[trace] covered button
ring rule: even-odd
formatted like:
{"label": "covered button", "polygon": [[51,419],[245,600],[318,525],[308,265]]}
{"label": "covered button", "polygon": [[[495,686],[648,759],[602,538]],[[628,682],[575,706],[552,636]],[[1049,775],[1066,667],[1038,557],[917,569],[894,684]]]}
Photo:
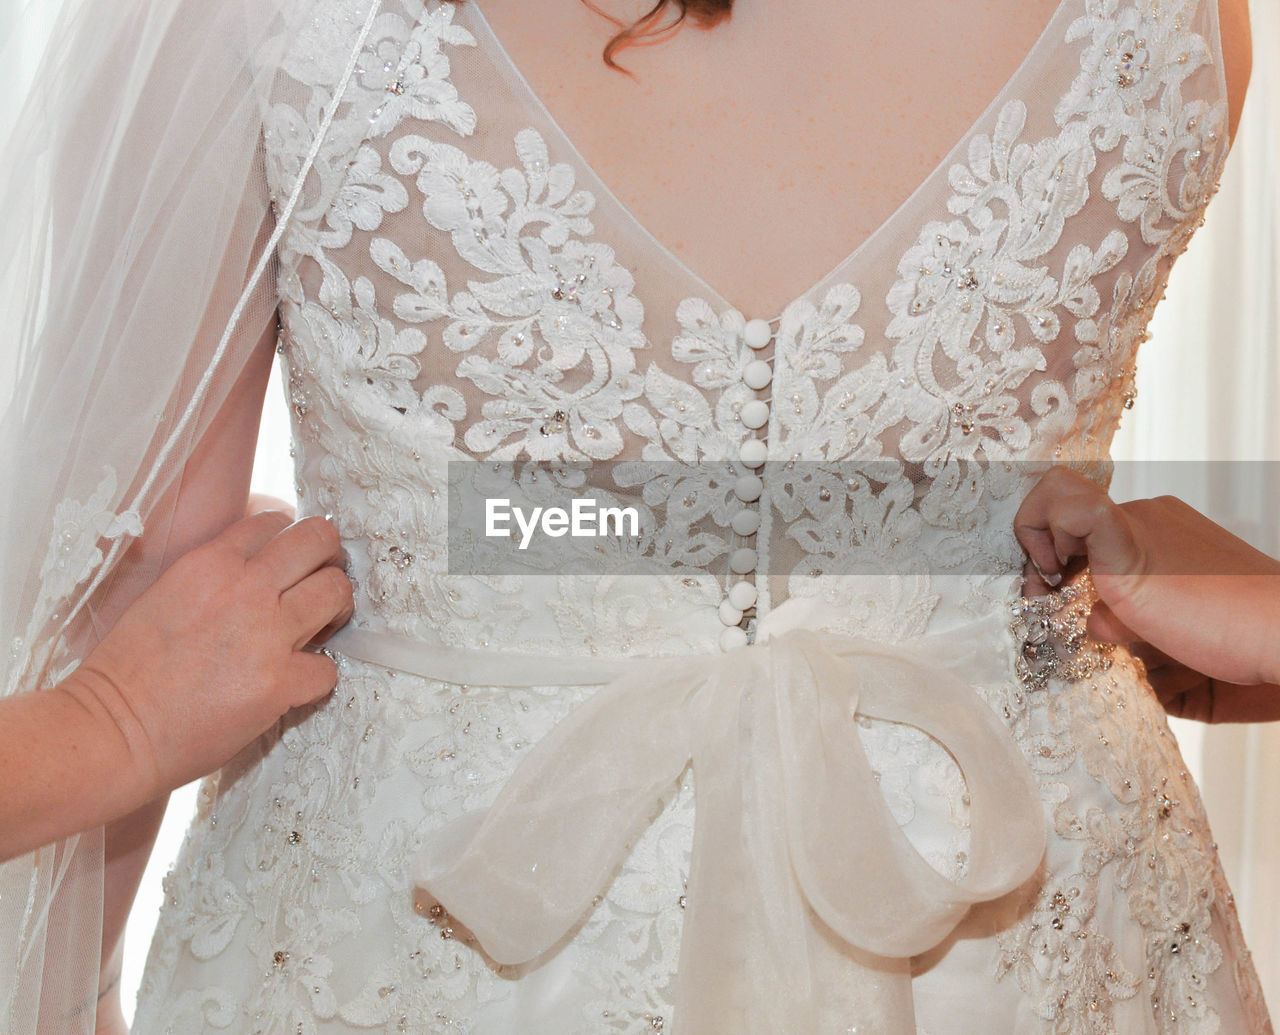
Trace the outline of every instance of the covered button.
{"label": "covered button", "polygon": [[751,582],[742,581],[733,585],[729,591],[727,599],[732,606],[740,611],[744,611],[755,604],[757,597],[757,589]]}
{"label": "covered button", "polygon": [[747,322],[744,328],[744,340],[748,346],[754,349],[761,349],[768,344],[772,336],[772,331],[769,324],[766,320],[756,318]]}
{"label": "covered button", "polygon": [[767,447],[764,441],[757,439],[751,439],[744,442],[740,449],[740,458],[743,464],[749,467],[754,468],[761,466],[767,458]]}
{"label": "covered button", "polygon": [[769,405],[764,401],[756,398],[744,404],[740,412],[740,419],[748,428],[757,429],[763,427],[769,420]]}
{"label": "covered button", "polygon": [[752,389],[759,390],[768,386],[772,379],[772,369],[766,361],[758,359],[748,363],[743,372],[742,379]]}
{"label": "covered button", "polygon": [[761,496],[763,489],[763,482],[758,476],[751,474],[744,474],[736,479],[734,486],[734,492],[738,499],[745,503],[755,502]]}

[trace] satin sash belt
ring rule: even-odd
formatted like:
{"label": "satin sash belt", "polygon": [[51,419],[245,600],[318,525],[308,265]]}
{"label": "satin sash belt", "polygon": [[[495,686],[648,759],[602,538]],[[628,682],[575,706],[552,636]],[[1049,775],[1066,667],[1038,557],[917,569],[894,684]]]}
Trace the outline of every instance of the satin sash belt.
{"label": "satin sash belt", "polygon": [[[797,597],[761,619],[755,644],[730,653],[658,658],[554,657],[455,649],[349,626],[331,638],[330,647],[356,658],[442,680],[480,685],[564,685],[608,682],[528,752],[488,811],[463,817],[429,834],[414,876],[499,964],[532,961],[565,941],[585,918],[688,765],[693,765],[696,818],[674,1005],[668,1028],[685,1035],[830,1031],[887,1032],[912,1031],[909,959],[942,942],[974,902],[999,898],[1032,876],[1045,850],[1045,820],[1033,774],[1009,732],[971,684],[1007,687],[1012,638],[999,614],[949,631],[891,644],[812,628],[815,603]],[[854,714],[913,725],[943,744],[961,768],[969,789],[971,837],[967,873],[958,883],[941,875],[917,851],[891,816],[856,730]]]}

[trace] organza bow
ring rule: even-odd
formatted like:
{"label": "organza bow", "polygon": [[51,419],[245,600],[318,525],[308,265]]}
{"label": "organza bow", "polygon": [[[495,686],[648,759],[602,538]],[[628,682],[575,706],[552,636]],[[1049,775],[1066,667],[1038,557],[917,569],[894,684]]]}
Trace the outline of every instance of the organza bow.
{"label": "organza bow", "polygon": [[[432,834],[418,860],[416,881],[473,934],[490,958],[506,965],[534,960],[561,942],[585,917],[688,764],[693,766],[696,820],[672,1024],[681,1035],[721,1032],[813,1032],[827,1030],[839,1015],[840,1031],[912,1031],[909,959],[942,942],[975,902],[999,898],[1029,879],[1046,845],[1044,817],[1033,776],[1017,745],[987,703],[954,672],[982,682],[1007,680],[1008,634],[990,621],[893,645],[806,628],[790,601],[761,621],[756,644],[725,655],[659,659],[620,676],[577,709],[530,752],[487,812],[466,816]],[[971,839],[967,872],[958,883],[944,877],[919,854],[892,818],[855,728],[855,714],[913,725],[946,746],[969,785]]]}

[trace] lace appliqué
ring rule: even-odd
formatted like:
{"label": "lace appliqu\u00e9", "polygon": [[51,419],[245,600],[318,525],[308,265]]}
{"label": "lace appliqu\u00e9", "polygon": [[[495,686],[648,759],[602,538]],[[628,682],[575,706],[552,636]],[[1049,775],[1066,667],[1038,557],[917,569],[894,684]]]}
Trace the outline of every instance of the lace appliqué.
{"label": "lace appliqu\u00e9", "polygon": [[[1049,596],[1018,603],[1011,626],[1023,649],[1016,665],[1024,686],[1012,727],[1040,780],[1060,841],[1052,845],[1031,912],[1002,936],[998,974],[1015,976],[1020,986],[1038,1001],[1038,1012],[1056,1032],[1117,1033],[1115,1005],[1145,994],[1158,1031],[1213,1032],[1221,1025],[1207,992],[1208,979],[1224,960],[1218,918],[1231,907],[1196,790],[1182,764],[1160,706],[1144,680],[1142,665],[1124,650],[1090,640],[1084,627],[1097,596],[1087,573]],[[1143,957],[1123,957],[1107,931],[1124,920],[1099,904],[1099,888],[1114,885],[1143,936]],[[1088,774],[1084,785],[1071,777],[1077,771]],[[1241,995],[1249,1002],[1247,981]]]}
{"label": "lace appliqu\u00e9", "polygon": [[[77,666],[80,659],[67,657],[67,645],[61,634],[52,642],[47,640],[45,630],[50,623],[60,623],[66,617],[62,609],[69,605],[74,591],[96,573],[105,559],[102,544],[127,537],[141,536],[143,528],[140,516],[135,510],[113,511],[108,505],[116,498],[117,476],[113,467],[103,468],[103,477],[89,498],[83,501],[66,499],[57,504],[53,518],[53,528],[40,571],[41,591],[24,637],[17,637],[11,645],[7,694],[14,693],[28,674],[50,665],[49,681],[55,684]],[[42,657],[30,657],[25,653],[39,644],[45,645]]]}

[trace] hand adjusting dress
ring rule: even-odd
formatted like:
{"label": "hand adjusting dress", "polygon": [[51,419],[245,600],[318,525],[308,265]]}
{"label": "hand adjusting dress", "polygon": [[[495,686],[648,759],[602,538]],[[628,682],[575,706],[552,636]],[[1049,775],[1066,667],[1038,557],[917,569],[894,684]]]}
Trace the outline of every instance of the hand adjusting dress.
{"label": "hand adjusting dress", "polygon": [[[741,313],[666,252],[595,176],[505,55],[476,2],[319,0],[263,120],[269,179],[292,184],[336,95],[337,113],[280,249],[279,290],[301,512],[337,515],[357,585],[357,616],[333,642],[342,678],[331,700],[255,746],[210,782],[168,893],[138,1007],[138,1032],[992,1032],[1257,1032],[1271,1029],[1197,795],[1137,660],[1083,639],[1088,581],[1035,605],[1022,601],[1011,515],[1044,460],[1101,461],[1133,386],[1134,357],[1154,305],[1216,184],[1226,147],[1225,92],[1214,3],[1065,0],[1007,86],[903,207],[822,280],[777,313]],[[487,574],[449,567],[449,495],[485,481],[536,496],[525,461],[594,461],[661,529],[638,545],[591,546],[591,563]]]}

